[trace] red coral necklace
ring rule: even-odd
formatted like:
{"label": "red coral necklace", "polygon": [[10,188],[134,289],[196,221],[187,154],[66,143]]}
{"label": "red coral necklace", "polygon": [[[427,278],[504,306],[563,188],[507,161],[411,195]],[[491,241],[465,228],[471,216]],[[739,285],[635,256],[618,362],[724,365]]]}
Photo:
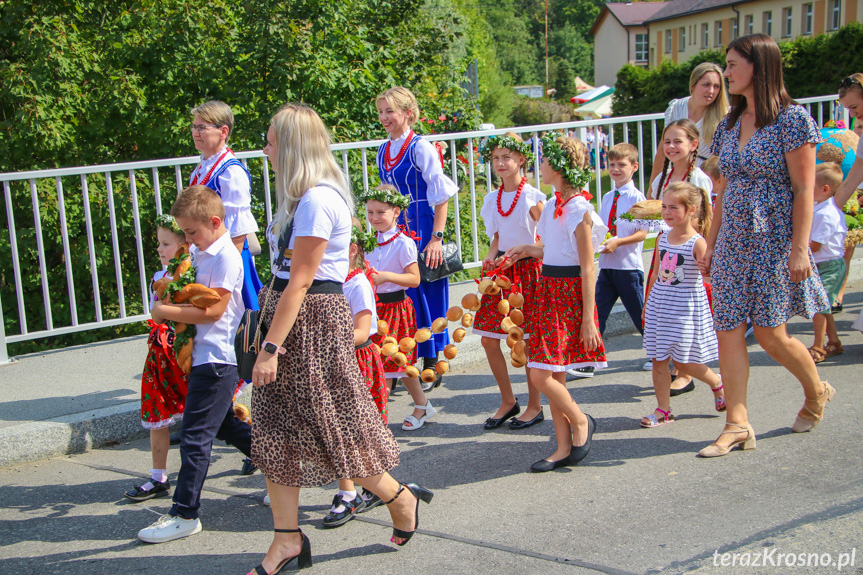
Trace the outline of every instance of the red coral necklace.
{"label": "red coral necklace", "polygon": [[501,216],[508,217],[514,210],[522,193],[523,189],[527,182],[527,178],[523,177],[518,187],[511,205],[509,209],[505,212],[502,210],[501,201],[502,195],[504,192],[504,184],[502,183],[498,191],[497,202],[497,209]]}
{"label": "red coral necklace", "polygon": [[[222,161],[228,153],[233,153],[229,147],[216,161],[204,177],[202,181],[198,182],[198,177],[196,174],[190,185],[206,185],[215,169]],[[197,167],[200,168],[201,164]]]}
{"label": "red coral necklace", "polygon": [[379,247],[381,247],[387,245],[391,243],[402,233],[401,228],[399,225],[396,232],[391,238],[387,240],[382,242],[376,237],[377,245]]}
{"label": "red coral necklace", "polygon": [[358,267],[354,269],[346,276],[345,283],[346,283],[352,279],[356,276],[363,272],[363,268],[362,267]]}
{"label": "red coral necklace", "polygon": [[407,150],[409,145],[413,138],[414,132],[410,130],[396,157],[390,160],[390,151],[392,140],[388,140],[385,146],[384,155],[384,169],[387,171],[391,171],[399,164]]}

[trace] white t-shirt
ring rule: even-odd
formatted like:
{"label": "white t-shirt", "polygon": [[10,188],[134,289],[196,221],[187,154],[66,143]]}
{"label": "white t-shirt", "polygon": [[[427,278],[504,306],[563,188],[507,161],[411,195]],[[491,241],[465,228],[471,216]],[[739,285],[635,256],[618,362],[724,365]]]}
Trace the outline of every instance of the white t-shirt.
{"label": "white t-shirt", "polygon": [[[224,224],[232,238],[239,236],[258,232],[259,228],[251,211],[251,193],[249,177],[239,166],[234,165],[227,168],[218,178],[221,198],[225,208]],[[199,164],[190,176],[190,184],[197,177],[199,182],[203,180],[212,167],[226,151],[228,147],[224,147],[218,152],[205,160],[202,156]],[[228,152],[222,159],[220,165],[231,159],[236,159],[232,152]],[[213,172],[218,171],[218,166]]]}
{"label": "white t-shirt", "polygon": [[[622,187],[607,193],[603,196],[602,205],[599,216],[602,222],[609,226],[609,218],[616,190],[620,192],[618,200],[616,213],[617,229],[617,236],[622,238],[634,234],[637,230],[632,224],[620,217],[624,214],[636,203],[647,199],[635,186],[632,179]],[[599,253],[599,268],[604,269],[629,270],[639,270],[643,272],[643,262],[642,258],[643,242],[619,246],[613,253]]]}
{"label": "white t-shirt", "polygon": [[[458,187],[449,177],[444,174],[441,164],[440,157],[433,143],[421,138],[415,145],[413,153],[415,163],[427,185],[426,197],[429,205],[433,207],[445,203],[458,192]],[[389,151],[389,159],[395,159],[402,148],[407,136],[412,131],[408,129],[402,136],[391,140]]]}
{"label": "white t-shirt", "polygon": [[[300,200],[295,211],[293,221],[293,232],[288,247],[293,250],[296,237],[315,237],[327,240],[324,255],[313,279],[343,282],[348,274],[351,230],[351,214],[347,204],[337,191],[326,186],[314,186],[307,191]],[[278,246],[278,238],[274,231],[274,221],[268,225],[266,234],[268,242],[273,246]],[[276,272],[277,278],[290,279],[290,270]]]}
{"label": "white t-shirt", "polygon": [[607,226],[602,222],[591,204],[583,196],[576,196],[567,201],[563,208],[562,213],[556,220],[554,216],[556,198],[551,198],[543,211],[537,227],[537,232],[541,236],[544,248],[543,264],[558,266],[580,265],[577,242],[575,236],[575,230],[582,221],[585,213],[589,213],[593,223],[591,235],[594,252],[608,231]]}
{"label": "white t-shirt", "polygon": [[[695,167],[692,171],[689,181],[690,183],[707,191],[712,200],[713,181],[708,175],[699,168]],[[661,174],[650,184],[654,199],[662,199],[662,193],[657,195],[657,191],[662,174]],[[664,181],[663,188],[667,187]],[[669,167],[669,172],[671,171],[671,167]]]}
{"label": "white t-shirt", "polygon": [[831,260],[844,258],[844,242],[846,234],[842,225],[843,216],[832,197],[815,205],[813,212],[813,219],[810,237],[810,241],[818,242],[822,246],[818,251],[813,253],[815,264]]}
{"label": "white t-shirt", "polygon": [[362,312],[367,310],[371,312],[371,324],[369,338],[377,333],[377,325],[378,317],[376,311],[376,303],[373,289],[365,274],[361,272],[343,284],[343,292],[349,303],[352,317]]}
{"label": "white t-shirt", "polygon": [[[678,120],[685,119],[689,119],[689,113],[688,104],[690,96],[684,98],[672,100],[669,104],[665,114],[665,125]],[[712,155],[710,150],[712,141],[706,139],[703,133],[703,118],[698,121],[694,122],[700,133],[698,157],[696,160],[696,166],[700,167],[704,160],[708,158]]]}
{"label": "white t-shirt", "polygon": [[[503,252],[516,245],[527,244],[534,244],[536,237],[536,228],[537,222],[530,216],[530,209],[541,202],[545,202],[547,198],[540,190],[526,183],[522,191],[522,195],[511,213],[505,217],[498,212],[497,201],[499,190],[494,191],[486,195],[480,214],[484,221],[486,232],[489,238],[493,239],[495,233],[498,233],[498,249]],[[509,210],[515,198],[516,190],[503,192],[501,199],[501,208],[505,211]]]}
{"label": "white t-shirt", "polygon": [[193,341],[192,365],[196,366],[208,363],[215,363],[236,365],[234,342],[235,334],[243,312],[242,288],[244,280],[244,269],[241,255],[231,240],[230,233],[225,233],[205,250],[201,251],[194,246],[189,247],[192,265],[196,267],[196,282],[214,289],[220,288],[231,292],[231,298],[225,311],[217,322],[196,325],[196,334]]}
{"label": "white t-shirt", "polygon": [[[404,273],[407,266],[417,262],[417,242],[402,233],[391,242],[385,245],[376,247],[372,252],[366,255],[366,259],[375,270],[399,273]],[[391,293],[407,289],[403,286],[388,281],[377,286],[376,293]],[[378,243],[383,243],[392,238],[400,231],[395,227],[385,232],[377,234]]]}

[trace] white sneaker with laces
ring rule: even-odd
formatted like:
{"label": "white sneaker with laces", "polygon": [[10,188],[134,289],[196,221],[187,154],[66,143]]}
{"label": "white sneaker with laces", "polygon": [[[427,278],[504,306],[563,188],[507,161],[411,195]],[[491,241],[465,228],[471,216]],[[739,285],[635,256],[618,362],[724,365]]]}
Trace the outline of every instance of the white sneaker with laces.
{"label": "white sneaker with laces", "polygon": [[577,368],[566,370],[567,375],[576,378],[590,378],[594,377],[595,372],[595,368],[592,366],[581,368]]}
{"label": "white sneaker with laces", "polygon": [[148,527],[141,530],[138,534],[138,538],[142,541],[149,543],[162,543],[182,538],[202,532],[202,525],[198,518],[188,520],[180,517],[176,517],[168,515],[163,515],[154,523]]}
{"label": "white sneaker with laces", "polygon": [[652,371],[652,360],[648,360],[643,364],[642,369],[644,371],[648,371],[648,372]]}

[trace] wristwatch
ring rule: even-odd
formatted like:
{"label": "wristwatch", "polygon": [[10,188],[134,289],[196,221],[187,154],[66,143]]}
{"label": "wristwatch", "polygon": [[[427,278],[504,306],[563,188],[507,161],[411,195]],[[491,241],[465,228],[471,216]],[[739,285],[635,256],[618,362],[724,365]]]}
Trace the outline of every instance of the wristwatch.
{"label": "wristwatch", "polygon": [[266,341],[262,345],[262,350],[270,354],[274,355],[277,353],[281,355],[286,353],[286,349],[284,347],[278,346],[274,343]]}
{"label": "wristwatch", "polygon": [[442,240],[444,236],[444,234],[442,231],[438,231],[436,232],[432,232],[432,236],[438,239]]}

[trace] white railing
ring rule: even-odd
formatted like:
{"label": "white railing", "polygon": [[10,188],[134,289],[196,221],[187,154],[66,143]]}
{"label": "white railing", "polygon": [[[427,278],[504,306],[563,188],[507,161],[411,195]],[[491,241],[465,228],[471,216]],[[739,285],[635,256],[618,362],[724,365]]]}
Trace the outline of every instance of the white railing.
{"label": "white railing", "polygon": [[[142,208],[147,215],[160,213],[172,203],[163,204],[163,191],[174,197],[188,180],[189,167],[199,162],[197,156],[157,160],[1,174],[9,236],[8,260],[0,259],[0,277],[12,277],[15,291],[10,294],[17,303],[17,325],[11,334],[6,335],[0,301],[0,364],[8,362],[7,344],[147,320],[148,314],[148,275],[157,261],[150,245],[145,255],[144,229],[150,238],[151,222],[141,222]],[[663,114],[646,115],[429,136],[429,140],[443,142],[448,151],[448,172],[457,183],[466,180],[467,193],[455,195],[455,237],[467,268],[481,266],[477,187],[482,184],[486,193],[492,190],[491,167],[480,162],[475,147],[488,136],[514,131],[537,146],[540,133],[547,130],[572,131],[584,141],[589,127],[602,126],[611,146],[620,141],[634,142],[639,150],[639,161],[642,166],[653,158],[664,118]],[[370,188],[370,169],[376,180],[375,152],[385,140],[333,144],[332,149],[356,187]],[[235,154],[253,173],[253,201],[262,206],[267,222],[273,215],[268,161],[259,150]],[[847,111],[834,107],[835,95],[800,100],[820,125],[837,114],[848,120]],[[596,178],[592,192],[601,203],[600,156],[596,153],[594,163]],[[471,247],[468,254],[462,244],[461,225],[469,225]],[[637,176],[640,189],[645,189],[646,170],[640,169]],[[539,188],[539,160],[535,160],[532,176]],[[132,281],[123,274],[124,264],[136,270]],[[469,200],[469,213],[464,212],[460,203]],[[39,292],[43,298],[40,305],[33,304]],[[108,233],[97,234],[96,228],[107,229]],[[112,259],[112,265],[104,264],[106,258]]]}

